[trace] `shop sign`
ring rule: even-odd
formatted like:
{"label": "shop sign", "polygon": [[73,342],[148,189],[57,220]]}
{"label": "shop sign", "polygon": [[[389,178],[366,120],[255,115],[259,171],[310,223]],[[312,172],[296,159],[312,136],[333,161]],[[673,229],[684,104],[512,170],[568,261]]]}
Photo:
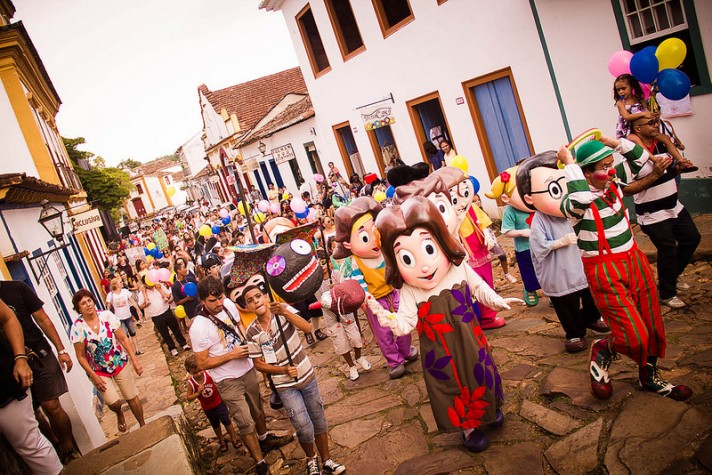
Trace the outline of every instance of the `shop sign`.
{"label": "shop sign", "polygon": [[378,128],[393,125],[396,121],[394,116],[393,118],[392,106],[381,105],[377,105],[363,110],[361,113],[361,117],[365,128],[368,131]]}
{"label": "shop sign", "polygon": [[256,156],[251,158],[245,159],[243,162],[242,169],[243,167],[244,172],[253,172],[257,170],[259,165],[258,164]]}
{"label": "shop sign", "polygon": [[288,161],[296,158],[291,144],[287,144],[272,149],[271,152],[275,160],[275,163],[278,165],[288,162]]}
{"label": "shop sign", "polygon": [[84,232],[104,226],[98,209],[94,209],[89,211],[72,216],[71,220],[75,233]]}

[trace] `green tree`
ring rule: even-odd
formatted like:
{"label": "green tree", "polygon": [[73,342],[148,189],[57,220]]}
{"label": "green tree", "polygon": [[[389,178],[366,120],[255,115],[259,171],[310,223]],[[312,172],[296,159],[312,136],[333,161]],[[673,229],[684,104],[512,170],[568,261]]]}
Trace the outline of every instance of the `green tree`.
{"label": "green tree", "polygon": [[[95,204],[101,209],[110,213],[114,219],[118,219],[123,202],[130,196],[131,191],[136,189],[130,180],[130,176],[124,171],[115,167],[106,167],[103,158],[90,152],[78,150],[77,147],[85,143],[85,139],[81,137],[70,139],[62,138],[70,158],[75,166],[75,170],[87,194],[88,201]],[[84,160],[90,163],[94,161],[94,167],[88,170],[78,166],[79,160]]]}
{"label": "green tree", "polygon": [[118,163],[118,168],[129,169],[137,168],[138,167],[142,165],[142,162],[129,158],[128,158]]}

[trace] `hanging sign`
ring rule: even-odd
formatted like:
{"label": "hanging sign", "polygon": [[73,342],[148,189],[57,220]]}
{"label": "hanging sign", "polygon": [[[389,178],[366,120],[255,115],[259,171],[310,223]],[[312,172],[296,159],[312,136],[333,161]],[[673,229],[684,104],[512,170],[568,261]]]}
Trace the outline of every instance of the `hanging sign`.
{"label": "hanging sign", "polygon": [[364,126],[367,131],[391,125],[396,122],[395,118],[392,113],[392,107],[385,105],[376,105],[362,110],[360,114],[364,124]]}
{"label": "hanging sign", "polygon": [[252,172],[257,170],[259,166],[258,162],[256,157],[250,157],[252,158],[248,158],[243,161],[242,169],[246,172]]}
{"label": "hanging sign", "polygon": [[103,223],[98,209],[94,209],[83,213],[72,216],[71,219],[75,234],[76,233],[85,232],[103,226]]}
{"label": "hanging sign", "polygon": [[272,149],[271,152],[275,160],[275,163],[278,165],[285,163],[288,161],[296,158],[291,144],[287,144]]}

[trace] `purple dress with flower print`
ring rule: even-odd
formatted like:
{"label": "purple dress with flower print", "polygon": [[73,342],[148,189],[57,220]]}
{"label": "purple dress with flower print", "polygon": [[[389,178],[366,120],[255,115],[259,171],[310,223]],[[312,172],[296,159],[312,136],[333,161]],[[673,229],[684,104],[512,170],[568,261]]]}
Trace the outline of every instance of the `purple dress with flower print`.
{"label": "purple dress with flower print", "polygon": [[503,400],[501,379],[491,355],[491,349],[476,318],[475,309],[476,302],[467,281],[450,289],[446,289],[418,305],[418,317],[417,328],[419,335],[424,378],[434,416],[439,430],[473,429],[494,422],[496,409],[501,407]]}

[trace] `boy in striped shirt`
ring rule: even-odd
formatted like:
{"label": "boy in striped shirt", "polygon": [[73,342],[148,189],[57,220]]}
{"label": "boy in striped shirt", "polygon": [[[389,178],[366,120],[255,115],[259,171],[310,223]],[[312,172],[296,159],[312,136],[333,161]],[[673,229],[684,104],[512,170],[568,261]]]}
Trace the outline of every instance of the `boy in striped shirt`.
{"label": "boy in striped shirt", "polygon": [[[611,336],[594,342],[591,348],[590,377],[592,393],[601,400],[610,398],[613,390],[607,368],[619,352],[639,363],[639,388],[681,401],[687,399],[693,394],[687,386],[672,384],[662,379],[657,368],[657,359],[664,356],[666,340],[653,273],[648,260],[635,243],[621,195],[613,181],[617,174],[623,182],[630,182],[650,158],[647,150],[627,140],[601,137],[600,141],[592,140],[581,145],[576,151],[576,161],[565,146],[556,154],[564,166],[568,192],[562,201],[561,210],[571,221],[578,238],[578,245],[582,252],[584,268],[595,302],[611,329]],[[614,167],[614,151],[623,155],[625,161]]]}

